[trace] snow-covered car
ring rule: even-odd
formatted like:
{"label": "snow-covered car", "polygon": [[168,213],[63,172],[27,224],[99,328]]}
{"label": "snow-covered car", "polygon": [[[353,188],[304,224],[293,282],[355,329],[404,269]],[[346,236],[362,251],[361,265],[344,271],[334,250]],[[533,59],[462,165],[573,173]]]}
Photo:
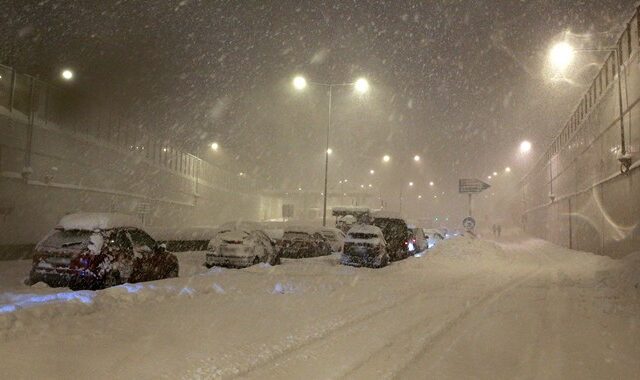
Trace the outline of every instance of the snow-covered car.
{"label": "snow-covered car", "polygon": [[409,246],[410,232],[406,222],[399,214],[391,212],[378,212],[373,215],[373,224],[381,229],[387,244],[387,250],[392,261],[400,260],[409,257]]}
{"label": "snow-covered car", "polygon": [[387,250],[387,244],[381,229],[375,226],[369,225],[354,225],[348,232],[344,244],[344,250],[341,256],[340,262],[344,265],[377,267],[378,268],[386,266],[390,260]]}
{"label": "snow-covered car", "polygon": [[323,237],[327,240],[330,245],[333,252],[342,252],[344,243],[345,235],[340,229],[336,228],[327,227],[323,227],[320,231]]}
{"label": "snow-covered car", "polygon": [[286,258],[299,258],[323,256],[329,255],[333,252],[329,243],[316,228],[303,226],[293,226],[286,228],[283,237],[281,251],[281,257]]}
{"label": "snow-covered car", "polygon": [[140,227],[136,219],[128,215],[108,213],[78,213],[68,215],[62,218],[58,226],[37,244],[33,257],[32,267],[29,278],[31,284],[43,282],[51,286],[67,286],[73,289],[99,289],[120,284],[161,279],[178,276],[179,268],[177,257],[166,251],[164,245],[159,244]]}
{"label": "snow-covered car", "polygon": [[280,257],[272,240],[261,230],[234,230],[220,233],[210,241],[205,261],[205,266],[209,268],[216,266],[220,266],[240,268],[251,266],[262,262],[272,265],[276,265],[280,263]]}
{"label": "snow-covered car", "polygon": [[427,247],[427,241],[425,235],[424,229],[417,227],[413,227],[409,229],[411,234],[408,246],[409,253],[413,254],[424,251]]}
{"label": "snow-covered car", "polygon": [[425,237],[427,241],[428,247],[429,248],[431,248],[441,241],[445,239],[444,235],[439,230],[435,229],[429,229],[425,230]]}
{"label": "snow-covered car", "polygon": [[263,227],[260,223],[246,220],[240,220],[236,221],[232,221],[224,223],[215,230],[215,234],[218,234],[230,231],[249,231],[262,230]]}

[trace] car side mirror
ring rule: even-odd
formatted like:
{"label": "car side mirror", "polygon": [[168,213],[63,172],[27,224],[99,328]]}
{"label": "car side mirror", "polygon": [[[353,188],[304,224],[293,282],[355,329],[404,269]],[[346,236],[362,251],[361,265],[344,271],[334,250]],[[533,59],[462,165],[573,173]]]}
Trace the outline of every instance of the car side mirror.
{"label": "car side mirror", "polygon": [[161,243],[157,245],[157,249],[156,249],[158,253],[165,253],[167,249],[166,243]]}

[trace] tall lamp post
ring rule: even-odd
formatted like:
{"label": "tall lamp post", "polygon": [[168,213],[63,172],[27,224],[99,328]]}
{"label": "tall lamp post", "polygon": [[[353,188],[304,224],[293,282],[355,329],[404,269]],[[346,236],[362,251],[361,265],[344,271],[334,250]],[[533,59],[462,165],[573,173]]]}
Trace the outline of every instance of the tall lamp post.
{"label": "tall lamp post", "polygon": [[332,92],[335,87],[344,87],[348,86],[354,88],[356,92],[363,94],[369,91],[369,84],[367,80],[362,77],[354,82],[346,83],[331,83],[309,82],[302,76],[296,76],[293,80],[293,85],[296,90],[301,91],[305,89],[309,85],[313,85],[329,89],[328,90],[328,122],[326,128],[325,168],[324,175],[323,209],[323,226],[326,226],[327,201],[328,193],[328,172],[329,156],[331,152],[329,144],[330,142],[330,132],[332,121]]}
{"label": "tall lamp post", "polygon": [[632,162],[631,157],[627,156],[624,128],[624,116],[622,90],[622,69],[623,65],[622,61],[621,52],[618,47],[590,49],[576,49],[566,42],[559,42],[552,47],[549,54],[549,61],[556,70],[563,72],[570,65],[574,58],[575,52],[605,52],[614,53],[617,68],[618,84],[618,100],[620,125],[621,147],[621,154],[618,159],[621,164],[620,170],[623,174],[628,173]]}

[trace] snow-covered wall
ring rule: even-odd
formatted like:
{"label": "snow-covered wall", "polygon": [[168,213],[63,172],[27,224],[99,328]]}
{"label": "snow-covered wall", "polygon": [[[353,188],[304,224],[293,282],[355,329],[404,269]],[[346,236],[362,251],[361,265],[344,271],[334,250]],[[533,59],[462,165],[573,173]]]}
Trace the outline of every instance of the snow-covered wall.
{"label": "snow-covered wall", "polygon": [[522,182],[520,186],[522,223],[527,231],[537,236],[571,248],[617,257],[640,250],[640,153],[640,61],[639,20],[637,12],[621,36],[618,45],[622,54],[622,89],[625,138],[627,152],[631,154],[633,164],[630,173],[621,175],[618,157],[621,152],[621,141],[618,94],[618,66],[615,61],[615,53],[610,55],[574,113],[548,150]]}
{"label": "snow-covered wall", "polygon": [[257,183],[214,166],[142,134],[127,132],[121,127],[106,123],[73,125],[61,124],[41,118],[36,102],[34,110],[33,136],[29,144],[29,120],[24,111],[26,107],[15,98],[13,108],[2,104],[7,94],[0,90],[0,260],[3,252],[14,251],[16,247],[24,246],[27,250],[35,243],[66,214],[79,211],[112,211],[136,215],[148,227],[184,227],[209,226],[236,219],[265,220],[281,216],[281,200],[276,196],[262,194]]}

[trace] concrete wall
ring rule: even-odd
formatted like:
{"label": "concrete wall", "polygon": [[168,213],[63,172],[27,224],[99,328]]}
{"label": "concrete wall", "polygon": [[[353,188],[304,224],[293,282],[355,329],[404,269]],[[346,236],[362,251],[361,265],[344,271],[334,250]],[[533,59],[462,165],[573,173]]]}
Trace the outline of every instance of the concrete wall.
{"label": "concrete wall", "polygon": [[[175,227],[210,226],[235,219],[265,220],[281,216],[281,200],[278,196],[261,194],[258,184],[247,178],[214,166],[140,132],[104,122],[61,124],[52,118],[42,117],[39,106],[44,100],[31,101],[34,112],[30,113],[21,94],[30,93],[22,88],[14,93],[14,107],[7,103],[8,95],[0,90],[0,257],[21,247],[28,249],[59,221],[60,217],[68,213],[80,211],[112,211],[137,215],[149,227]],[[29,137],[30,124],[33,132],[31,141]],[[28,115],[34,115],[32,124]],[[3,75],[3,81],[11,76]]]}
{"label": "concrete wall", "polygon": [[618,100],[618,72],[614,54],[610,55],[574,113],[545,154],[521,183],[520,191],[522,196],[522,222],[525,229],[534,235],[567,247],[616,257],[620,257],[634,251],[640,251],[640,164],[640,62],[639,21],[637,11],[618,42],[624,66],[622,73],[623,118],[627,151],[631,153],[633,162],[631,171],[627,175],[621,174],[618,156],[621,151],[620,122]]}

